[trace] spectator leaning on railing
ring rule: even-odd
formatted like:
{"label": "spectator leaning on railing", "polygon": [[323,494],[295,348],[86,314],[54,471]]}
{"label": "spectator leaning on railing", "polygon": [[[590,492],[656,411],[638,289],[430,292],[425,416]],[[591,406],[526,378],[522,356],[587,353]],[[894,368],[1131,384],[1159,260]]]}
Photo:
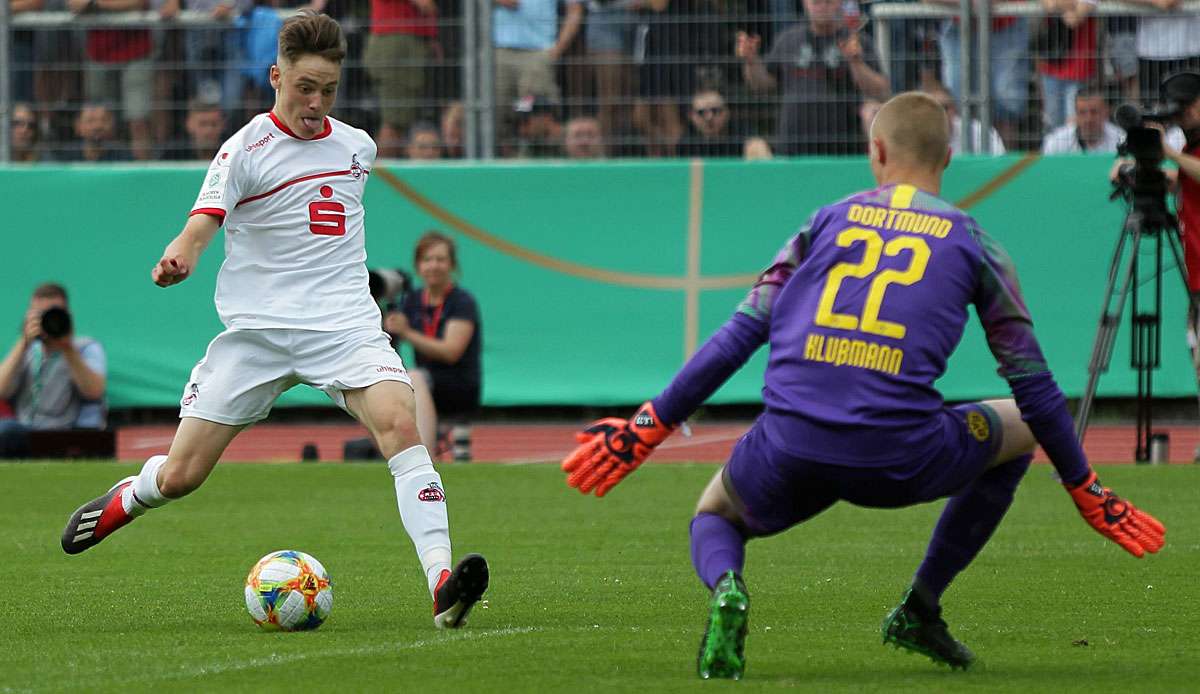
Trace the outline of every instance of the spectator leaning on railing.
{"label": "spectator leaning on railing", "polygon": [[[992,17],[989,34],[990,89],[997,128],[1011,145],[1015,140],[1017,127],[1026,112],[1030,71],[1028,57],[1030,36],[1028,22],[1024,17]],[[961,97],[962,71],[960,45],[962,29],[959,17],[944,20],[939,42],[942,61],[942,82],[956,98]],[[931,4],[949,6],[957,11],[959,0],[923,0]],[[983,0],[994,6],[1002,0]],[[978,57],[974,56],[971,63],[977,65]]]}
{"label": "spectator leaning on railing", "polygon": [[106,386],[106,358],[102,345],[92,338],[75,336],[68,307],[66,290],[59,284],[48,283],[38,286],[33,292],[20,335],[0,365],[0,398],[12,401],[17,419],[0,421],[0,458],[24,457],[28,452],[27,433],[32,430],[103,429],[106,424],[104,397]]}
{"label": "spectator leaning on railing", "polygon": [[[128,128],[134,158],[145,161],[154,157],[149,118],[151,112],[154,76],[153,39],[149,28],[87,28],[84,73],[85,96],[87,100],[120,104],[122,118]],[[96,13],[115,13],[147,9],[147,0],[67,0],[68,8],[77,15]]]}
{"label": "spectator leaning on railing", "polygon": [[225,110],[231,110],[240,96],[240,80],[232,64],[237,57],[233,21],[250,10],[253,3],[249,0],[163,0],[159,12],[164,21],[174,19],[181,9],[204,12],[209,20],[224,25],[219,27],[185,28],[183,35],[184,54],[186,59],[185,79],[189,98],[200,96],[207,100],[217,100]]}
{"label": "spectator leaning on railing", "polygon": [[[950,123],[951,135],[950,146],[951,152],[957,154],[960,146],[964,124],[962,117],[958,114],[955,101],[948,91],[939,87],[928,89],[925,93],[933,97],[944,108]],[[970,144],[969,151],[974,152],[984,152],[984,130],[981,121],[973,118],[966,125]],[[999,155],[1007,153],[1004,144],[997,130],[993,127],[988,130],[987,142],[992,155]]]}
{"label": "spectator leaning on railing", "polygon": [[1138,81],[1143,100],[1147,102],[1154,102],[1155,91],[1166,76],[1179,71],[1200,69],[1200,14],[1186,13],[1178,11],[1183,0],[1129,0],[1159,10],[1162,16],[1144,16],[1139,18],[1137,33]]}
{"label": "spectator leaning on railing", "polygon": [[565,125],[563,139],[563,147],[565,156],[570,159],[582,160],[593,159],[602,159],[607,156],[605,139],[601,124],[598,118],[590,116],[581,116],[570,119]]}
{"label": "spectator leaning on railing", "polygon": [[1034,47],[1037,72],[1039,76],[1043,102],[1042,117],[1045,132],[1049,132],[1069,122],[1074,115],[1075,94],[1087,84],[1095,80],[1100,63],[1098,36],[1098,21],[1089,15],[1096,5],[1096,0],[1042,0],[1042,6],[1050,15],[1041,19],[1035,34]]}
{"label": "spectator leaning on railing", "polygon": [[163,158],[171,160],[202,161],[209,162],[213,160],[220,146],[226,139],[226,117],[220,105],[214,101],[207,101],[201,98],[194,98],[189,101],[185,125],[186,139],[171,144],[165,149]]}
{"label": "spectator leaning on railing", "polygon": [[1087,152],[1115,153],[1118,145],[1124,138],[1124,132],[1109,120],[1109,108],[1101,91],[1093,88],[1080,91],[1075,95],[1075,122],[1064,125],[1047,135],[1042,143],[1042,153],[1048,155]]}
{"label": "spectator leaning on railing", "polygon": [[27,103],[19,102],[13,105],[10,126],[11,161],[21,163],[32,163],[51,160],[45,151],[39,144],[40,135],[38,124],[33,110]]}
{"label": "spectator leaning on railing", "polygon": [[[497,139],[506,155],[512,155],[517,118],[514,106],[517,99],[531,97],[552,102],[560,102],[561,92],[555,76],[555,65],[577,35],[582,25],[584,12],[583,0],[494,0],[492,21],[495,52],[495,109],[497,120]],[[564,8],[563,22],[559,27],[558,8],[561,3]]]}
{"label": "spectator leaning on railing", "polygon": [[379,102],[380,126],[376,135],[380,157],[395,157],[401,155],[405,132],[421,117],[419,105],[425,90],[425,69],[431,58],[430,42],[438,36],[438,8],[435,0],[370,0],[371,12],[370,34],[363,58]]}
{"label": "spectator leaning on railing", "polygon": [[426,161],[434,161],[442,158],[442,144],[438,127],[429,122],[422,121],[413,124],[409,130],[406,147],[406,155],[409,160]]}
{"label": "spectator leaning on railing", "polygon": [[888,80],[880,73],[880,64],[869,36],[859,31],[846,30],[841,7],[837,0],[803,0],[806,20],[777,35],[765,59],[759,58],[760,38],[743,32],[737,33],[736,56],[743,61],[743,76],[753,92],[767,92],[779,87],[782,92],[782,102],[777,120],[776,152],[783,154],[847,154],[859,152],[863,149],[857,111],[862,98],[886,99],[889,92]]}
{"label": "spectator leaning on railing", "polygon": [[700,88],[692,97],[688,115],[688,129],[679,149],[679,155],[686,157],[741,157],[743,153],[742,141],[730,130],[731,119],[730,110],[723,95],[716,89]]}
{"label": "spectator leaning on railing", "polygon": [[122,142],[116,139],[115,119],[111,111],[106,105],[99,103],[87,103],[80,109],[75,121],[75,134],[80,139],[67,150],[62,157],[63,161],[101,163],[129,161],[128,151]]}

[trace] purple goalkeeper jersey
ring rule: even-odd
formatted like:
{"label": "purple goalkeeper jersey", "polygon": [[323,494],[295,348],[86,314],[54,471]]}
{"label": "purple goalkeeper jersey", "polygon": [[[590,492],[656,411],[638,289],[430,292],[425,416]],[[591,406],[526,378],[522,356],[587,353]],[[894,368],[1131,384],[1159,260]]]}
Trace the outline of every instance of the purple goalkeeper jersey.
{"label": "purple goalkeeper jersey", "polygon": [[760,422],[771,444],[799,458],[850,466],[877,466],[929,458],[947,439],[942,397],[933,385],[963,335],[968,305],[974,305],[1002,377],[1008,381],[1020,413],[1066,483],[1085,479],[1090,467],[1074,435],[1065,399],[1049,371],[1037,343],[1009,256],[966,214],[939,198],[907,185],[891,185],[854,195],[817,211],[775,257],[731,319],[700,348],[653,403],[658,416],[670,426],[683,420],[737,370],[765,340],[771,348],[763,390],[765,410]]}
{"label": "purple goalkeeper jersey", "polygon": [[768,436],[782,449],[841,464],[886,463],[927,453],[941,443],[941,420],[934,416],[944,405],[934,385],[962,336],[970,304],[974,304],[1005,379],[1047,371],[1008,257],[971,217],[941,199],[905,184],[864,191],[817,211],[799,233],[788,242],[739,309],[744,313],[769,323],[770,354],[763,391]]}

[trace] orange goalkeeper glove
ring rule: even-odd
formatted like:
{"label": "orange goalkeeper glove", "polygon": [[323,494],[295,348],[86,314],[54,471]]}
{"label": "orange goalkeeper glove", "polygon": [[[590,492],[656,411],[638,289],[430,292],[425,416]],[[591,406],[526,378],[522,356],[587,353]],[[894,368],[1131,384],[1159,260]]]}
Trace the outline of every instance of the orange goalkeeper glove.
{"label": "orange goalkeeper glove", "polygon": [[595,490],[597,497],[602,497],[614,486],[635,469],[652,453],[653,449],[673,433],[673,428],[665,426],[659,419],[651,403],[646,401],[631,419],[607,418],[594,422],[575,436],[579,446],[564,459],[561,470],[568,473],[567,484],[585,494]]}
{"label": "orange goalkeeper glove", "polygon": [[1131,503],[1113,494],[1111,490],[1102,486],[1093,470],[1085,481],[1074,487],[1066,487],[1084,520],[1101,534],[1115,542],[1139,559],[1147,552],[1154,553],[1164,546],[1165,527],[1151,515],[1138,509]]}

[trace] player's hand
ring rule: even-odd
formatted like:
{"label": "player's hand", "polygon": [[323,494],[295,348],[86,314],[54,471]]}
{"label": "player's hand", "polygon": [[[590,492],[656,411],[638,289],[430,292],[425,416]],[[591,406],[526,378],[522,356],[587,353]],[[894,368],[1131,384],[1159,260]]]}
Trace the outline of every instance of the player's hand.
{"label": "player's hand", "polygon": [[609,490],[640,465],[674,430],[661,422],[650,402],[645,402],[631,419],[607,418],[594,422],[575,436],[580,445],[562,462],[562,470],[568,474],[567,484],[585,494],[595,490],[597,497],[603,497]]}
{"label": "player's hand", "polygon": [[1165,527],[1151,515],[1133,506],[1130,502],[1117,496],[1109,489],[1102,486],[1093,470],[1083,483],[1073,487],[1066,487],[1083,518],[1101,534],[1115,542],[1139,559],[1147,552],[1154,553],[1164,546]]}
{"label": "player's hand", "polygon": [[153,282],[160,287],[165,287],[177,284],[190,276],[191,268],[185,261],[176,257],[163,257],[152,270],[151,277]]}
{"label": "player's hand", "polygon": [[41,324],[41,312],[30,308],[26,314],[22,332],[22,337],[26,345],[32,344],[32,342],[38,339],[42,335]]}
{"label": "player's hand", "polygon": [[384,331],[395,338],[402,339],[410,326],[407,317],[404,313],[397,311],[391,311],[386,314],[384,321]]}

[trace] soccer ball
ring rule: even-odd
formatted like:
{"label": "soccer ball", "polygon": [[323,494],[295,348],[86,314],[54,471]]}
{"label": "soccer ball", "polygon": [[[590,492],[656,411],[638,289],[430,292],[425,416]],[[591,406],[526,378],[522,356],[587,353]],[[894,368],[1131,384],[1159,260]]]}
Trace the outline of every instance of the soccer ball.
{"label": "soccer ball", "polygon": [[258,561],[249,572],[245,582],[245,597],[247,609],[254,622],[264,629],[289,631],[310,630],[319,627],[330,614],[333,599],[331,582],[323,565],[311,555],[296,550],[283,550],[270,553]]}

